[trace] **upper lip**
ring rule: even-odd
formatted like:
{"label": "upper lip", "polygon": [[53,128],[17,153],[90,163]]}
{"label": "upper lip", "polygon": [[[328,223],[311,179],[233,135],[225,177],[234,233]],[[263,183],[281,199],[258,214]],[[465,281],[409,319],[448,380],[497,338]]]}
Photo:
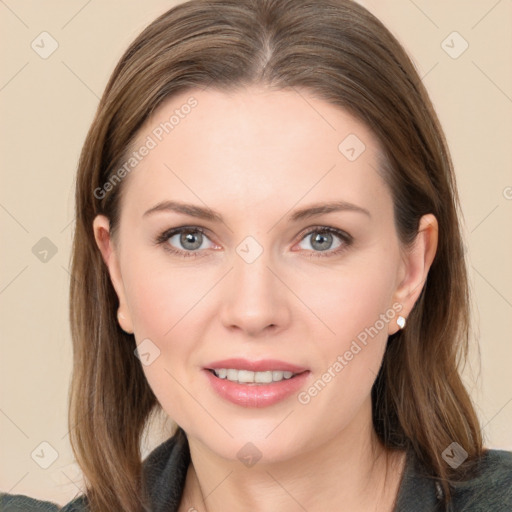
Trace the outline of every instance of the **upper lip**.
{"label": "upper lip", "polygon": [[252,361],[242,358],[230,358],[209,363],[205,368],[208,369],[234,369],[247,370],[256,372],[271,371],[289,371],[295,373],[300,373],[308,370],[306,368],[282,361],[273,359],[267,359]]}

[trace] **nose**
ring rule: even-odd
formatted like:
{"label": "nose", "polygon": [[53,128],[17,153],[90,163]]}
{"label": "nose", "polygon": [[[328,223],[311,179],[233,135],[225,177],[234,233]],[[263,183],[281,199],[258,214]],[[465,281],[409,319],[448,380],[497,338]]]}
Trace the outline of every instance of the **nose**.
{"label": "nose", "polygon": [[221,302],[221,311],[220,316],[223,326],[232,331],[237,330],[251,337],[265,336],[271,332],[275,333],[286,328],[290,322],[291,314],[289,307],[289,294],[286,287],[281,280],[276,277],[277,273],[268,257],[265,251],[254,261],[249,263],[237,254],[234,255],[233,268],[223,283]]}

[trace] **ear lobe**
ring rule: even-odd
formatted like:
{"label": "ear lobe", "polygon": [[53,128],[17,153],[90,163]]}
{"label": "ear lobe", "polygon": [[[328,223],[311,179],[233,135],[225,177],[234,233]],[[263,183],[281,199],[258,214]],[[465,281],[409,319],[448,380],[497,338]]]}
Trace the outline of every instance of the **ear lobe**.
{"label": "ear lobe", "polygon": [[130,334],[133,334],[133,327],[126,300],[124,286],[120,269],[118,255],[115,249],[113,241],[110,235],[110,221],[105,215],[97,215],[93,222],[93,230],[96,242],[109,273],[111,281],[119,301],[119,305],[117,317],[119,324],[124,331]]}
{"label": "ear lobe", "polygon": [[[403,309],[399,312],[406,319],[420,295],[427,279],[428,274],[437,250],[438,238],[438,223],[436,217],[432,214],[426,214],[420,220],[418,232],[414,241],[411,247],[405,250],[401,267],[402,278],[394,295],[394,301],[400,303]],[[390,325],[389,334],[394,334],[399,328]]]}

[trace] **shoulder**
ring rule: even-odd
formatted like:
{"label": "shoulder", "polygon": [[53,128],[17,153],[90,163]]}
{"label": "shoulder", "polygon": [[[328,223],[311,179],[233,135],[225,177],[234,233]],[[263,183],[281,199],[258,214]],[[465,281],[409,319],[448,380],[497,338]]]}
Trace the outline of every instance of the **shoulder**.
{"label": "shoulder", "polygon": [[473,477],[461,482],[454,484],[453,499],[455,510],[463,510],[469,512],[482,512],[490,510],[494,512],[512,511],[512,452],[497,450],[486,450],[480,459]]}
{"label": "shoulder", "polygon": [[4,493],[0,493],[0,510],[3,512],[84,512],[88,511],[86,502],[83,497],[77,498],[65,506],[61,507],[54,503],[39,500],[23,495],[15,495]]}
{"label": "shoulder", "polygon": [[394,512],[430,512],[443,510],[448,512],[512,512],[512,452],[496,450],[486,450],[472,467],[471,474],[463,475],[457,482],[450,482],[451,494],[451,500],[447,507],[443,506],[443,493],[440,485],[411,450],[407,455],[407,461],[397,499],[397,503]]}
{"label": "shoulder", "polygon": [[[186,474],[190,459],[187,437],[180,427],[173,436],[154,449],[143,462],[144,477],[153,505],[164,506],[171,510],[177,507],[184,487]],[[63,507],[51,502],[38,500],[27,496],[0,493],[0,512],[88,512],[89,509],[86,496],[81,495]]]}

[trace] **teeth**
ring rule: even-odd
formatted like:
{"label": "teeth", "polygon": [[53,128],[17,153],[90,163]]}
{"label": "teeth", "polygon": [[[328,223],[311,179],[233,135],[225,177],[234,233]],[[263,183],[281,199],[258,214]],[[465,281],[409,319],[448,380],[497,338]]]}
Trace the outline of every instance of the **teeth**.
{"label": "teeth", "polygon": [[220,369],[216,371],[216,375],[221,378],[223,378],[223,379],[227,377],[227,370],[225,369]]}
{"label": "teeth", "polygon": [[238,373],[238,382],[243,383],[249,383],[254,382],[255,372],[244,370],[239,370]]}
{"label": "teeth", "polygon": [[246,370],[228,369],[215,369],[213,371],[217,377],[231,381],[245,384],[250,383],[262,384],[266,383],[277,382],[291,378],[294,374],[289,371],[269,371],[255,372]]}
{"label": "teeth", "polygon": [[227,369],[226,371],[227,373],[227,377],[225,377],[229,380],[238,380],[238,370],[234,369]]}
{"label": "teeth", "polygon": [[[254,378],[254,382],[261,383],[269,383],[273,381],[273,372],[271,371],[266,371],[264,372],[256,372]],[[276,381],[278,380],[277,378]]]}

